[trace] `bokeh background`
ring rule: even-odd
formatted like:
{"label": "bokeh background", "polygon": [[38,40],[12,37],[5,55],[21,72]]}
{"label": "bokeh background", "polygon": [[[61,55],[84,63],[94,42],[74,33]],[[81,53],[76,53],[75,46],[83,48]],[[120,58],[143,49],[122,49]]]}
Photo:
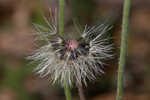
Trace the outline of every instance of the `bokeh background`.
{"label": "bokeh background", "polygon": [[[58,8],[58,0],[0,0],[0,100],[65,100],[63,89],[57,85],[52,85],[45,79],[39,78],[33,71],[37,64],[30,64],[30,61],[26,60],[25,57],[30,54],[35,47],[32,33],[34,29],[32,23],[43,24],[43,15],[47,17],[49,8]],[[114,26],[110,32],[113,38],[113,41],[115,48],[114,52],[116,56],[113,60],[106,62],[108,64],[105,68],[105,74],[100,78],[94,82],[89,83],[88,87],[84,87],[84,91],[87,98],[87,100],[115,100],[116,92],[117,69],[118,63],[118,59],[120,43],[120,37],[122,14],[123,0],[66,0],[65,15],[65,31],[69,31],[70,27],[72,27],[74,21],[82,25],[89,25],[105,23]],[[132,0],[131,11],[129,29],[129,43],[127,61],[125,71],[124,88],[125,86],[124,100],[150,100],[150,0]],[[72,90],[73,100],[79,100],[77,89],[73,88]]]}

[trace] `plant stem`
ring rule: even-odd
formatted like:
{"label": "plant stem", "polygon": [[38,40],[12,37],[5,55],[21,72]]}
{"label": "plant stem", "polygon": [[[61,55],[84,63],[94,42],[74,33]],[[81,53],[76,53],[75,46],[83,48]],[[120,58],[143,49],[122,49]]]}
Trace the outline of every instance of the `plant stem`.
{"label": "plant stem", "polygon": [[65,82],[64,86],[65,84],[64,88],[65,92],[66,100],[71,100],[71,94],[69,86],[67,82],[65,80],[64,84]]}
{"label": "plant stem", "polygon": [[63,36],[64,34],[64,11],[65,1],[63,0],[59,0],[59,35]]}
{"label": "plant stem", "polygon": [[123,96],[123,78],[124,68],[126,60],[127,51],[127,47],[128,33],[127,35],[128,27],[129,18],[130,8],[130,0],[124,0],[124,4],[123,15],[122,27],[121,40],[121,45],[120,58],[118,72],[118,76],[117,91],[117,96],[116,100],[122,100]]}
{"label": "plant stem", "polygon": [[80,98],[80,100],[86,100],[85,97],[83,89],[81,85],[77,85]]}
{"label": "plant stem", "polygon": [[[63,0],[59,0],[59,36],[60,34],[63,38],[64,34],[64,11],[65,1]],[[71,94],[69,86],[67,82],[65,80],[64,83],[64,88],[66,99],[67,100],[71,100]]]}

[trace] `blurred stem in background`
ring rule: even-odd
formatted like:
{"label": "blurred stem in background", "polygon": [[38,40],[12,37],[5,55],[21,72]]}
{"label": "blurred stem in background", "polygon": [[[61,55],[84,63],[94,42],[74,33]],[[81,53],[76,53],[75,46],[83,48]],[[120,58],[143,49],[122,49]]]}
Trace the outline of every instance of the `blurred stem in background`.
{"label": "blurred stem in background", "polygon": [[[64,13],[65,1],[63,0],[59,0],[59,33],[63,38],[64,34]],[[70,88],[67,82],[65,80],[64,84],[64,88],[65,92],[66,100],[71,100],[71,95]]]}
{"label": "blurred stem in background", "polygon": [[123,96],[123,78],[124,68],[126,60],[127,51],[128,35],[127,31],[128,31],[129,14],[130,12],[130,0],[124,0],[124,4],[123,15],[122,27],[121,40],[121,45],[120,58],[119,62],[118,75],[117,91],[117,96],[116,100],[122,100]]}

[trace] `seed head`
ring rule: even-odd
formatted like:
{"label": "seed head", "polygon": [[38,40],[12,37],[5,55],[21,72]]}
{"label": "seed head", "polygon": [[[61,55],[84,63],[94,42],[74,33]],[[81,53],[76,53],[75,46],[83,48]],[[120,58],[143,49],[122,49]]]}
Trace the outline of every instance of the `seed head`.
{"label": "seed head", "polygon": [[[56,22],[52,22],[52,23],[47,20],[46,21],[49,27],[47,28],[44,27],[39,25],[35,25],[37,32],[38,40],[43,40],[45,41],[43,46],[42,46],[38,49],[30,56],[28,58],[36,62],[40,62],[40,63],[35,70],[36,70],[38,74],[42,77],[49,76],[50,79],[52,83],[56,83],[57,82],[64,86],[64,81],[65,81],[71,86],[76,82],[77,84],[82,85],[87,85],[87,81],[90,81],[95,80],[97,76],[102,74],[103,73],[104,73],[102,68],[105,60],[112,58],[112,53],[111,55],[112,49],[112,44],[108,43],[109,39],[106,35],[105,33],[107,33],[109,29],[107,25],[106,27],[104,24],[91,27],[92,28],[85,26],[85,27],[81,34],[82,34],[79,39],[75,40],[67,40],[62,37],[58,34],[56,26],[57,26]],[[44,32],[42,31],[40,30],[44,30]]]}

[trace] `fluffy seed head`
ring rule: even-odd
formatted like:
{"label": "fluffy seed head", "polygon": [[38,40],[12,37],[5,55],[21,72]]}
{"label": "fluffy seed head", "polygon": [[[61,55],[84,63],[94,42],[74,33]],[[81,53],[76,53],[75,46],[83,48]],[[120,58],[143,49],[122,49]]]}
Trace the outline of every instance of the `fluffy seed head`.
{"label": "fluffy seed head", "polygon": [[[76,82],[77,84],[84,85],[82,84],[87,85],[87,81],[90,81],[95,80],[97,75],[102,75],[100,74],[104,73],[102,69],[104,60],[112,58],[112,53],[111,55],[112,49],[112,44],[109,44],[109,39],[106,35],[107,31],[109,30],[108,26],[102,25],[104,24],[100,25],[94,26],[90,28],[90,27],[85,26],[84,31],[82,31],[82,35],[81,35],[80,39],[74,40],[66,40],[57,34],[57,23],[52,17],[52,21],[49,22],[46,18],[45,20],[49,27],[47,28],[44,27],[39,25],[35,25],[36,31],[37,29],[36,36],[38,37],[37,40],[45,41],[43,46],[42,46],[38,49],[30,56],[27,58],[31,59],[36,62],[40,62],[40,63],[35,70],[36,70],[38,74],[42,77],[49,76],[50,79],[52,83],[56,83],[57,82],[61,84],[63,87],[65,81],[71,86],[73,85],[72,84]],[[45,31],[40,31],[43,30]]]}

